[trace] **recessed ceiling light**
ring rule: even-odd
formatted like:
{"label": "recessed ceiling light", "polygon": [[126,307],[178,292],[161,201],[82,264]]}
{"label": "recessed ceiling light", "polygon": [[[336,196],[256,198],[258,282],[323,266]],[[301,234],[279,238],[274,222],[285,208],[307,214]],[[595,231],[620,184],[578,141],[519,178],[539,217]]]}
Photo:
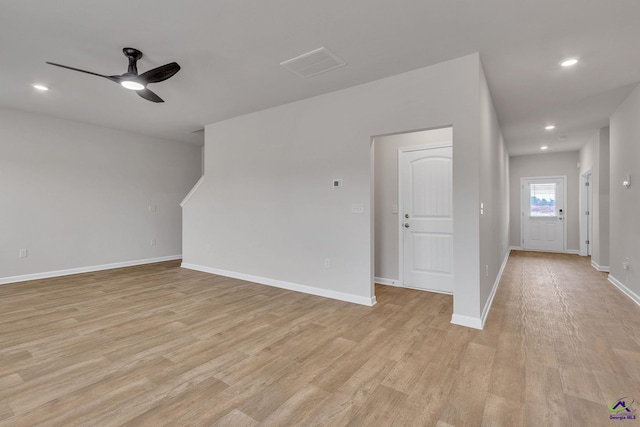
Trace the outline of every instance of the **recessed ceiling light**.
{"label": "recessed ceiling light", "polygon": [[544,150],[543,151],[548,149],[548,146],[542,146],[541,145],[540,150]]}
{"label": "recessed ceiling light", "polygon": [[579,59],[574,58],[570,58],[563,61],[562,61],[560,65],[563,67],[569,67],[574,65],[577,64],[578,60]]}
{"label": "recessed ceiling light", "polygon": [[121,82],[121,85],[126,88],[132,90],[137,90],[135,91],[141,90],[145,88],[145,86],[138,82],[130,80],[126,80]]}
{"label": "recessed ceiling light", "polygon": [[49,89],[48,87],[40,84],[33,84],[32,86],[36,89],[42,91],[48,91]]}
{"label": "recessed ceiling light", "polygon": [[545,130],[551,130],[555,129],[556,126],[554,125],[549,125],[545,127]]}

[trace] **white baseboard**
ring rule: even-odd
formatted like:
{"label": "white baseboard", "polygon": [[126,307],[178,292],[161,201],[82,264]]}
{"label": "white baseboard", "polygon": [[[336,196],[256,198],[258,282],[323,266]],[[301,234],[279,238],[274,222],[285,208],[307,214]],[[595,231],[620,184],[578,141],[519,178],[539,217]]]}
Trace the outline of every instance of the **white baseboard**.
{"label": "white baseboard", "polygon": [[524,249],[520,246],[510,246],[509,250],[519,250],[533,252],[540,252],[559,253],[563,253],[580,255],[580,251],[578,250],[572,249],[568,249],[563,252],[562,251],[558,252],[554,251],[539,250],[535,249]]}
{"label": "white baseboard", "polygon": [[509,250],[505,255],[500,269],[496,278],[490,294],[485,305],[480,318],[465,316],[454,314],[452,316],[451,323],[477,329],[483,329],[490,311],[497,290],[502,276],[506,267],[510,254],[511,250],[518,250],[511,246]]}
{"label": "white baseboard", "polygon": [[640,296],[624,285],[618,280],[610,274],[608,276],[608,281],[610,282],[630,298],[637,304],[640,306]]}
{"label": "white baseboard", "polygon": [[0,278],[0,285],[4,284],[43,279],[64,276],[85,273],[120,268],[148,264],[181,259],[183,255],[173,255],[171,256],[167,256],[155,258],[129,261],[84,267],[46,272],[23,275]]}
{"label": "white baseboard", "polygon": [[610,271],[610,267],[608,266],[601,266],[596,263],[592,260],[591,264],[597,271],[604,272],[608,272]]}
{"label": "white baseboard", "polygon": [[452,316],[451,323],[477,329],[483,329],[490,311],[495,295],[499,286],[500,281],[506,267],[510,254],[511,250],[519,250],[515,247],[510,247],[504,258],[488,299],[485,305],[480,318],[473,317],[454,314]]}
{"label": "white baseboard", "polygon": [[509,250],[505,255],[499,271],[493,286],[492,290],[483,310],[481,317],[481,329],[483,329],[490,311],[496,293],[501,279],[507,264],[510,254]]}
{"label": "white baseboard", "polygon": [[374,277],[374,282],[377,284],[398,287],[402,287],[397,279],[391,279],[376,277]]}
{"label": "white baseboard", "polygon": [[184,268],[222,276],[229,277],[252,282],[275,287],[304,293],[334,299],[354,303],[367,306],[372,306],[376,304],[376,300],[375,296],[369,298],[361,296],[304,285],[257,276],[214,268],[192,264],[184,262],[180,265]]}
{"label": "white baseboard", "polygon": [[477,317],[473,317],[460,315],[454,313],[452,316],[451,323],[454,324],[467,327],[481,330],[483,327],[481,318]]}

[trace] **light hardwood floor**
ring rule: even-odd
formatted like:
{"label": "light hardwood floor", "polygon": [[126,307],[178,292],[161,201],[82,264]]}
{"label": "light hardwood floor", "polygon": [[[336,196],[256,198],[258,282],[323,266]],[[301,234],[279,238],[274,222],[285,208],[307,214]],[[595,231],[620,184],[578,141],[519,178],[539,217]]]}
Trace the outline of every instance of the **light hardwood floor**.
{"label": "light hardwood floor", "polygon": [[639,421],[609,421],[609,404],[623,396],[640,402],[640,308],[605,280],[605,275],[594,270],[586,258],[570,255],[512,252],[484,331],[478,331],[450,324],[452,300],[451,296],[382,286],[376,288],[378,304],[370,308],[182,269],[174,262],[0,286],[0,426],[126,425],[217,426],[537,426],[636,426]]}

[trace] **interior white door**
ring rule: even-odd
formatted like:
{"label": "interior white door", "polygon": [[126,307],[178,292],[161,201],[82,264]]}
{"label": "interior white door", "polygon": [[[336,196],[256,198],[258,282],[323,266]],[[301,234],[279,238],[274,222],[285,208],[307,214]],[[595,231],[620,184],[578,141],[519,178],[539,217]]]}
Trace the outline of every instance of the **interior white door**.
{"label": "interior white door", "polygon": [[453,293],[453,227],[452,204],[452,146],[399,152],[399,160],[401,207],[402,249],[401,264],[403,273],[402,277],[404,286],[442,292]]}
{"label": "interior white door", "polygon": [[564,193],[565,181],[564,177],[553,177],[551,178],[527,178],[522,180],[522,245],[523,249],[561,252],[565,252],[565,197]]}

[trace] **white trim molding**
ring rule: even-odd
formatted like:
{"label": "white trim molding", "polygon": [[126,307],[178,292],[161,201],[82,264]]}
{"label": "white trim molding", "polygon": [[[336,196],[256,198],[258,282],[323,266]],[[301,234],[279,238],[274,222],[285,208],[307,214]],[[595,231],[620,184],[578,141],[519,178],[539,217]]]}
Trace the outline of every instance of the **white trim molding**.
{"label": "white trim molding", "polygon": [[507,264],[511,250],[515,249],[511,247],[506,253],[490,294],[485,305],[480,318],[465,316],[454,314],[452,316],[451,323],[459,325],[482,330],[483,329],[490,311],[491,307],[501,279]]}
{"label": "white trim molding", "polygon": [[372,306],[376,304],[376,297],[374,296],[369,298],[361,296],[304,285],[288,282],[257,276],[214,268],[187,263],[183,262],[180,266],[184,268],[208,273],[247,281],[270,286],[318,296],[354,303],[367,306]]}
{"label": "white trim molding", "polygon": [[604,272],[608,272],[610,271],[610,267],[608,266],[601,266],[592,260],[591,263],[592,267],[594,267],[597,271]]}
{"label": "white trim molding", "polygon": [[640,306],[640,295],[639,295],[635,293],[624,285],[618,280],[610,274],[608,276],[608,281],[612,283],[614,285],[627,296]]}
{"label": "white trim molding", "polygon": [[58,277],[99,271],[127,267],[162,262],[182,259],[182,255],[171,255],[162,257],[129,261],[114,263],[82,267],[69,269],[45,272],[23,275],[0,278],[0,285],[5,284]]}
{"label": "white trim molding", "polygon": [[510,249],[505,255],[502,264],[495,281],[492,290],[483,310],[481,317],[481,329],[483,329],[490,311],[496,293],[501,279],[507,264],[510,254]]}
{"label": "white trim molding", "polygon": [[399,280],[395,279],[382,278],[378,277],[374,277],[374,282],[377,284],[396,287],[402,287]]}
{"label": "white trim molding", "polygon": [[204,180],[205,176],[206,175],[202,175],[196,183],[183,199],[180,204],[180,207],[184,207],[188,201],[197,190]]}
{"label": "white trim molding", "polygon": [[534,252],[551,253],[564,253],[569,254],[580,255],[579,250],[571,249],[570,249],[563,251],[550,251],[546,250],[530,249],[524,249],[520,246],[509,246],[509,251],[517,250],[520,251]]}
{"label": "white trim molding", "polygon": [[477,317],[473,317],[460,315],[454,313],[452,316],[451,323],[461,326],[482,330],[483,328],[482,322],[481,318]]}

